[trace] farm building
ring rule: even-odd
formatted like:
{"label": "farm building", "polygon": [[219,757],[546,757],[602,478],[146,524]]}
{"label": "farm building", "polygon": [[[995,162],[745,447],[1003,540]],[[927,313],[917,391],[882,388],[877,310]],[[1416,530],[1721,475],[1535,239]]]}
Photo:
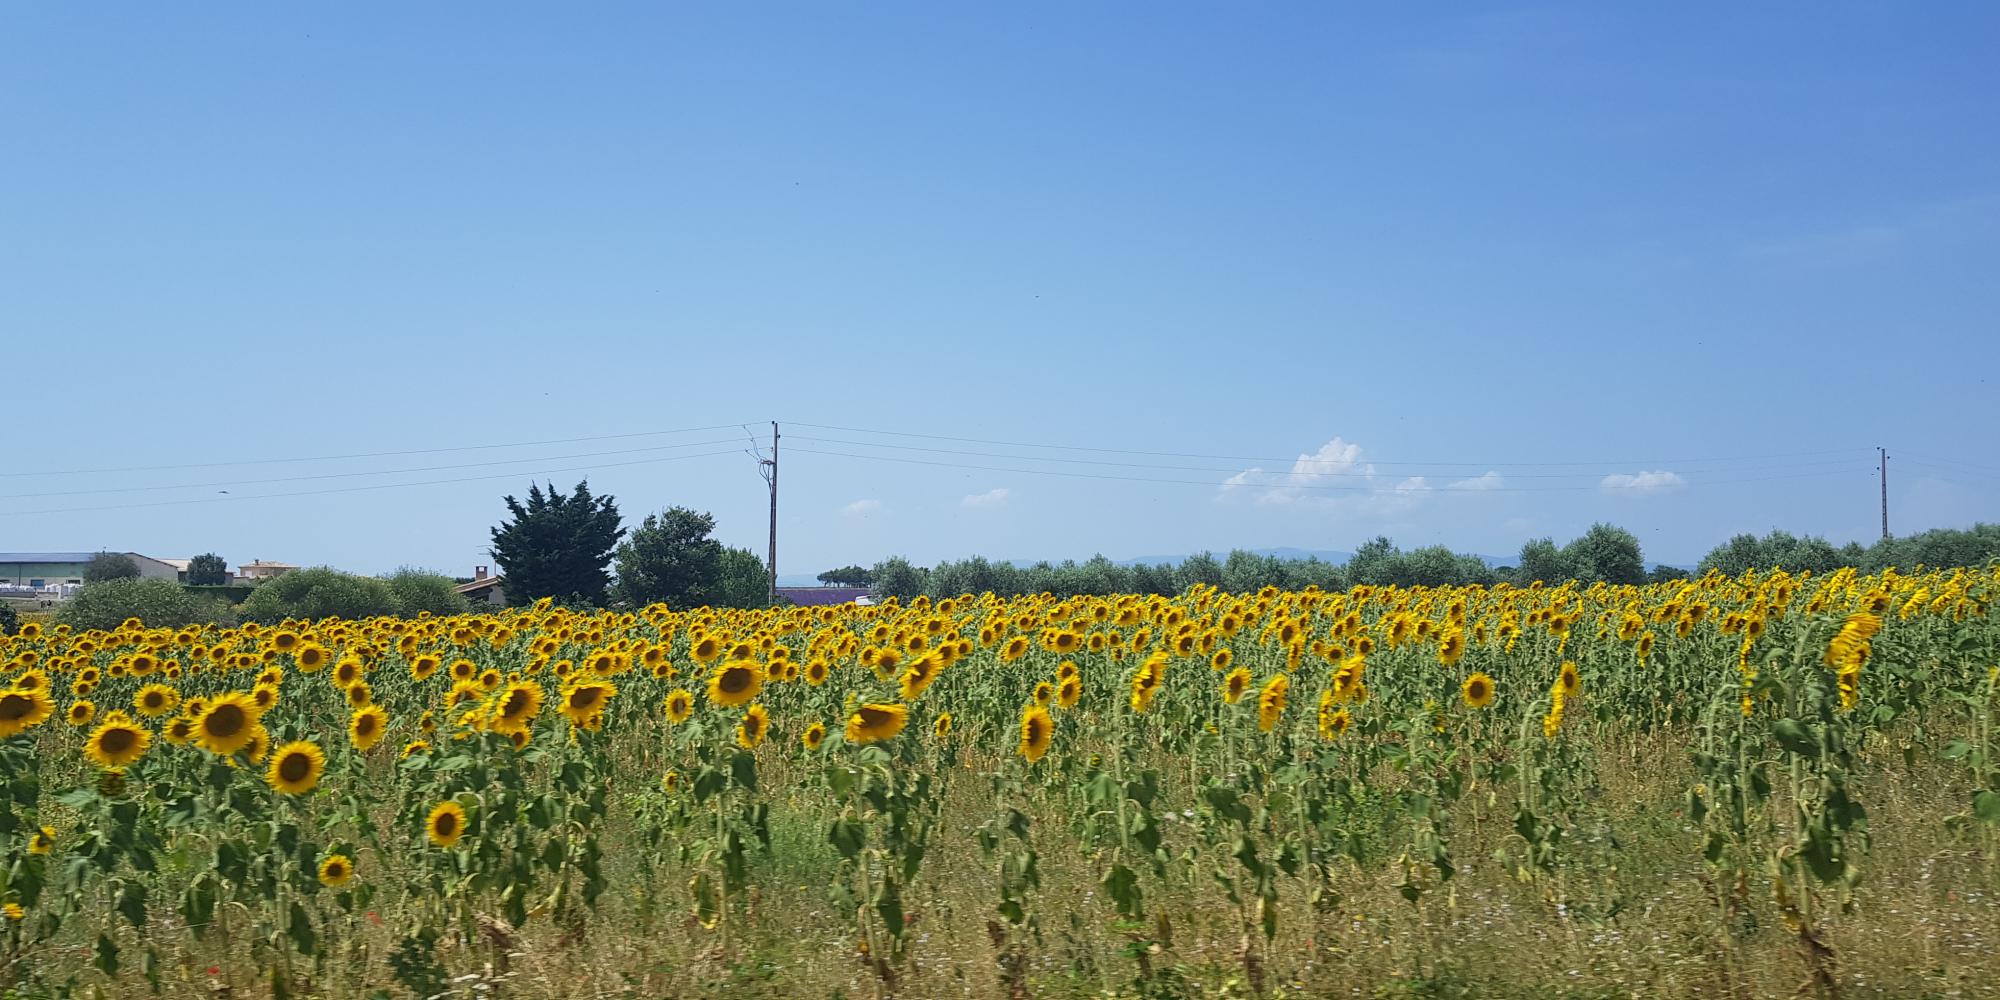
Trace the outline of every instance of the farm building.
{"label": "farm building", "polygon": [[[21,553],[0,553],[0,584],[37,589],[82,583],[85,569],[96,552],[25,552]],[[122,553],[138,566],[141,578],[173,580],[178,578],[176,568],[168,562],[134,553]]]}
{"label": "farm building", "polygon": [[853,602],[864,604],[872,603],[869,589],[862,587],[819,586],[815,587],[776,587],[776,596],[797,606],[817,606],[843,604]]}
{"label": "farm building", "polygon": [[506,606],[507,601],[504,589],[504,576],[490,574],[487,566],[477,566],[473,579],[457,586],[455,590],[474,605]]}

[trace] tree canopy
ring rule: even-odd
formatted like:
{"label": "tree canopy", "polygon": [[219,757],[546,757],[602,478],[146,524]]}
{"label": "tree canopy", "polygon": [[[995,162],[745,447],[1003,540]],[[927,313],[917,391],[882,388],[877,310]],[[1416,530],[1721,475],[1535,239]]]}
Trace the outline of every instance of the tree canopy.
{"label": "tree canopy", "polygon": [[84,569],[83,579],[86,584],[104,582],[121,579],[134,579],[141,576],[140,568],[134,560],[125,554],[101,551],[93,556]]}
{"label": "tree canopy", "polygon": [[213,553],[205,553],[194,557],[189,562],[186,582],[191,585],[204,586],[219,586],[228,584],[230,579],[226,563],[220,556]]}
{"label": "tree canopy", "polygon": [[719,581],[724,551],[720,542],[710,537],[716,525],[713,515],[676,505],[658,514],[648,514],[643,521],[617,549],[615,558],[617,577],[614,593],[619,601],[636,607],[660,602],[679,610],[716,602],[713,595]]}
{"label": "tree canopy", "polygon": [[586,482],[580,482],[568,496],[532,483],[525,505],[511,495],[504,498],[511,517],[491,530],[493,558],[506,579],[505,591],[510,603],[525,606],[547,596],[562,604],[604,605],[611,579],[608,569],[620,539],[625,535],[613,496],[593,497]]}

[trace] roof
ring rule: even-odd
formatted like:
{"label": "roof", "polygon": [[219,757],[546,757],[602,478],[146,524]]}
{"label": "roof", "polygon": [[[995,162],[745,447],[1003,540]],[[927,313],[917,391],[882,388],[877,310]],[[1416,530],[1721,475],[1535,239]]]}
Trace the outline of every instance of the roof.
{"label": "roof", "polygon": [[469,594],[502,584],[505,576],[497,575],[492,575],[455,586],[454,590],[461,594]]}
{"label": "roof", "polygon": [[870,589],[862,587],[780,587],[775,589],[777,595],[801,606],[816,606],[848,603],[870,596]]}
{"label": "roof", "polygon": [[239,570],[254,568],[281,568],[294,569],[299,568],[295,565],[281,562],[259,560],[250,563],[239,565]]}
{"label": "roof", "polygon": [[25,563],[87,563],[96,556],[95,552],[9,552],[0,554],[0,564]]}
{"label": "roof", "polygon": [[191,565],[192,559],[179,559],[151,557],[155,561],[163,563],[172,567],[178,571],[185,572],[189,570]]}

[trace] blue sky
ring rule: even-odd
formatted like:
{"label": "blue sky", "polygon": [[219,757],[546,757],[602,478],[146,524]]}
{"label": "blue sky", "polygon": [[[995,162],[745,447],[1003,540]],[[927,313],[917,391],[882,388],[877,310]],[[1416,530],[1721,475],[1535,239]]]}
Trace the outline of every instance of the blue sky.
{"label": "blue sky", "polygon": [[10,5],[0,23],[0,361],[11,425],[0,464],[0,550],[113,548],[387,570],[406,563],[469,573],[508,493],[541,472],[617,495],[629,519],[676,502],[715,512],[725,541],[763,549],[766,493],[737,428],[632,438],[641,432],[785,421],[781,571],[793,575],[886,556],[1111,557],[1264,546],[1349,549],[1373,534],[1498,554],[1605,519],[1633,528],[1655,560],[1690,562],[1729,533],[1782,526],[1846,541],[1878,532],[1872,447],[1890,447],[1892,526],[1900,532],[2000,517],[2000,460],[1990,425],[2000,242],[2000,10],[1988,5],[1540,5],[1487,10],[1206,5],[436,5]]}

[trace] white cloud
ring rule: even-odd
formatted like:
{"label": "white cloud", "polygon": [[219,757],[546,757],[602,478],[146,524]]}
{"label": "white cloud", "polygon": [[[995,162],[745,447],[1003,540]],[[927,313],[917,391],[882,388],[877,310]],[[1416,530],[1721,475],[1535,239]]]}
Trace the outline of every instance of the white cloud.
{"label": "white cloud", "polygon": [[865,498],[856,500],[841,507],[841,513],[847,516],[865,516],[880,511],[883,505],[879,499]]}
{"label": "white cloud", "polygon": [[[1224,494],[1231,494],[1250,489],[1255,489],[1254,500],[1260,504],[1325,503],[1341,492],[1365,492],[1372,488],[1376,470],[1373,465],[1362,462],[1362,447],[1336,436],[1312,454],[1300,454],[1294,461],[1288,473],[1268,473],[1260,467],[1253,467],[1231,476],[1221,484]],[[1315,489],[1318,487],[1343,487],[1349,489]]]}
{"label": "white cloud", "polygon": [[967,495],[962,499],[962,506],[977,509],[995,508],[1003,506],[1007,503],[1010,497],[1010,489],[1002,487],[993,489],[983,493]]}
{"label": "white cloud", "polygon": [[1461,490],[1480,491],[1500,489],[1504,487],[1504,478],[1496,471],[1489,471],[1479,476],[1454,482],[1448,485],[1448,489]]}
{"label": "white cloud", "polygon": [[1614,494],[1637,495],[1667,491],[1685,486],[1687,482],[1675,472],[1662,471],[1644,471],[1634,474],[1613,474],[1605,476],[1600,482],[1600,488]]}

